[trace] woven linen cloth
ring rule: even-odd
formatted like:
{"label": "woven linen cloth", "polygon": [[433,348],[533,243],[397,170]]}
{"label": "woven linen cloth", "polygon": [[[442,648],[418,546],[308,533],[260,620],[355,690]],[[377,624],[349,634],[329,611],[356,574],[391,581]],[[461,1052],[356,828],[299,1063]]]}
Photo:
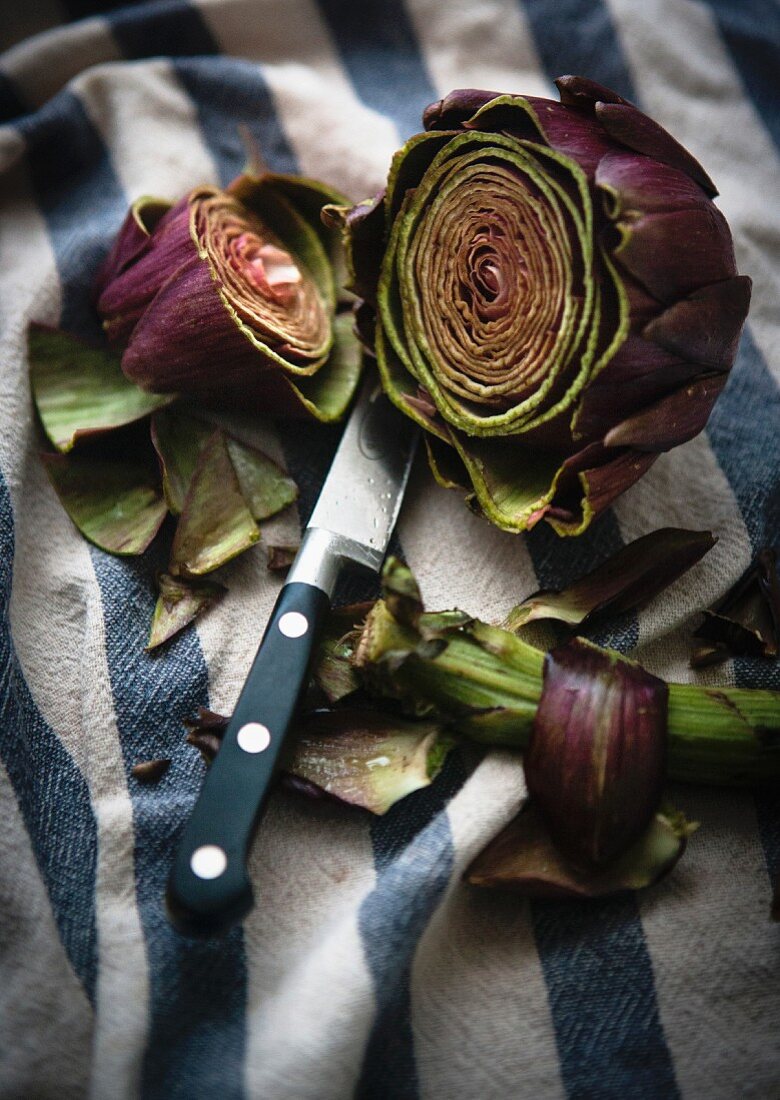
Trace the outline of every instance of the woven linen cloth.
{"label": "woven linen cloth", "polygon": [[[205,766],[183,738],[182,720],[202,705],[230,712],[280,584],[256,550],[235,564],[228,598],[155,658],[143,652],[153,601],[153,560],[117,559],[90,547],[73,528],[44,476],[27,377],[25,330],[30,318],[94,334],[90,282],[131,201],[145,192],[173,199],[200,182],[228,182],[243,166],[247,131],[271,168],[322,178],[357,200],[381,187],[393,151],[420,126],[421,108],[456,86],[552,95],[555,75],[585,74],[638,103],[692,150],[716,181],[735,239],[739,270],[754,277],[753,305],[735,368],[704,434],[666,455],[580,540],[559,540],[543,526],[525,537],[499,533],[417,466],[399,525],[399,540],[430,607],[459,607],[494,622],[533,589],[569,581],[633,538],[667,524],[715,531],[720,541],[706,558],[642,612],[600,637],[669,678],[689,679],[690,634],[699,611],[729,589],[760,546],[777,540],[780,511],[780,104],[780,12],[773,0],[261,0],[166,0],[121,8],[80,0],[3,4],[0,68],[0,600],[0,952],[0,1095],[5,1098],[129,1097],[315,1100],[353,1096],[409,1099],[780,1098],[780,929],[768,920],[772,881],[780,869],[780,805],[769,794],[681,786],[672,799],[701,825],[675,873],[647,893],[588,903],[540,903],[474,890],[461,883],[466,864],[517,810],[524,793],[521,764],[512,754],[489,753],[472,774],[454,757],[434,784],[380,818],[276,793],[250,859],[258,906],[225,940],[188,941],[166,923],[162,895],[176,839],[202,783]],[[303,484],[299,511],[279,523],[304,522],[338,439],[338,430],[261,425],[257,434]],[[701,680],[780,687],[778,665],[740,660],[700,674]],[[143,787],[129,775],[133,763],[156,756],[174,761],[160,783]]]}

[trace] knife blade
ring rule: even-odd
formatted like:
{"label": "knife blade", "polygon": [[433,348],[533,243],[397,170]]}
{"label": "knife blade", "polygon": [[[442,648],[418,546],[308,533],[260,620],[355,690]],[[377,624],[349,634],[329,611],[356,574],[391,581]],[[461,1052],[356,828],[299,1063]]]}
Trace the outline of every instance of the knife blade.
{"label": "knife blade", "polygon": [[253,905],[253,889],[246,870],[246,859],[270,793],[289,730],[308,682],[310,666],[339,575],[347,567],[380,571],[403,498],[419,433],[411,421],[392,406],[375,377],[368,377],[349,419],[296,556],[277,600],[218,753],[210,767],[198,799],[180,840],[168,885],[167,904],[170,919],[179,930],[190,935],[222,934],[246,915]]}

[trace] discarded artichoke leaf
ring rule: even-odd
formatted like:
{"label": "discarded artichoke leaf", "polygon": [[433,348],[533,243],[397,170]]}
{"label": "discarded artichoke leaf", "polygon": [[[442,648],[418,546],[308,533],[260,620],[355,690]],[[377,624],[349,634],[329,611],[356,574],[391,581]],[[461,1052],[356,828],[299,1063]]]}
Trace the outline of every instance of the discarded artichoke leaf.
{"label": "discarded artichoke leaf", "polygon": [[150,783],[158,781],[168,770],[171,764],[171,759],[167,758],[160,758],[141,762],[134,765],[131,771],[132,776],[143,783]]}
{"label": "discarded artichoke leaf", "polygon": [[84,537],[101,549],[120,555],[135,555],[143,553],[155,537],[167,513],[167,508],[150,466],[142,461],[103,459],[94,454],[89,456],[52,454],[45,453],[41,458],[51,482],[66,512]]}
{"label": "discarded artichoke leaf", "polygon": [[528,791],[561,851],[579,860],[601,865],[620,855],[644,832],[659,806],[665,774],[667,732],[666,725],[668,690],[665,683],[628,659],[576,638],[545,656],[543,688],[523,762]]}
{"label": "discarded artichoke leaf", "polygon": [[300,543],[296,544],[267,544],[267,568],[272,572],[286,573],[291,566],[295,558],[300,547]]}
{"label": "discarded artichoke leaf", "polygon": [[258,521],[271,517],[290,505],[297,499],[298,493],[297,485],[278,464],[262,452],[227,436],[227,448],[244,498],[254,519]]}
{"label": "discarded artichoke leaf", "polygon": [[395,803],[407,795],[428,785],[440,769],[448,752],[455,744],[454,738],[442,733],[441,724],[436,722],[411,722],[372,710],[341,709],[307,715],[296,724],[297,740],[286,770],[306,780],[342,801],[381,816]]}
{"label": "discarded artichoke leaf", "polygon": [[225,595],[228,590],[222,585],[213,581],[196,581],[161,573],[157,578],[159,596],[155,607],[149,639],[146,649],[151,650],[163,644],[186,627],[198,616],[211,607]]}
{"label": "discarded artichoke leaf", "polygon": [[109,350],[89,344],[64,331],[34,323],[28,329],[29,367],[32,393],[44,430],[59,452],[68,453],[79,440],[104,433],[135,422],[175,400],[175,395],[164,396],[145,393],[122,374],[119,356]]}
{"label": "discarded artichoke leaf", "polygon": [[777,576],[775,551],[770,548],[762,548],[749,568],[727,594],[710,610],[703,612],[703,621],[693,634],[705,640],[705,645],[696,647],[690,661],[696,668],[735,655],[745,655],[761,657],[776,657],[780,643],[780,583]]}
{"label": "discarded artichoke leaf", "polygon": [[482,887],[502,888],[533,898],[573,899],[602,897],[645,888],[658,882],[670,872],[684,853],[688,837],[697,826],[686,821],[683,815],[665,808],[657,813],[641,836],[615,860],[600,866],[579,863],[566,857],[553,842],[541,816],[531,803],[485,847],[468,868],[464,877],[471,884]]}
{"label": "discarded artichoke leaf", "polygon": [[363,623],[372,606],[371,601],[336,608],[331,611],[321,639],[313,671],[313,679],[332,705],[360,688],[360,680],[352,662],[355,646]]}
{"label": "discarded artichoke leaf", "polygon": [[245,502],[227,447],[224,434],[218,429],[211,436],[201,452],[189,486],[173,542],[169,572],[175,575],[199,576],[210,572],[229,561],[258,541],[260,532]]}
{"label": "discarded artichoke leaf", "polygon": [[384,595],[390,612],[398,623],[415,627],[423,610],[422,598],[416,581],[408,566],[392,555],[387,561],[382,578]]}
{"label": "discarded artichoke leaf", "polygon": [[[448,752],[455,744],[455,738],[442,732],[441,724],[433,722],[410,722],[374,710],[345,708],[311,713],[297,719],[295,744],[284,766],[285,773],[303,782],[294,786],[303,793],[316,795],[323,791],[342,802],[363,808],[377,815],[383,814],[399,800],[429,784],[441,768]],[[229,719],[201,708],[197,719],[187,721],[187,741],[199,749],[208,763],[215,756]]]}
{"label": "discarded artichoke leaf", "polygon": [[596,568],[562,590],[542,590],[530,596],[510,611],[503,625],[506,630],[516,631],[531,621],[553,619],[573,626],[587,623],[604,614],[620,614],[643,606],[676,580],[706,554],[718,541],[709,531],[693,531],[675,528],[663,528],[634,540]]}
{"label": "discarded artichoke leaf", "polygon": [[212,427],[177,410],[163,410],[152,417],[151,437],[161,465],[163,489],[169,510],[175,515],[181,514],[188,489],[202,449],[214,431]]}
{"label": "discarded artichoke leaf", "polygon": [[[527,745],[541,692],[543,654],[510,632],[473,620],[441,633],[438,640],[445,643],[434,650],[422,645],[422,632],[396,622],[382,599],[369,612],[355,648],[353,662],[366,689],[376,696],[394,699],[405,714],[441,717],[457,731],[481,743],[523,749]],[[733,786],[775,782],[780,778],[780,691],[687,684],[670,684],[668,709],[669,773],[674,780]]]}

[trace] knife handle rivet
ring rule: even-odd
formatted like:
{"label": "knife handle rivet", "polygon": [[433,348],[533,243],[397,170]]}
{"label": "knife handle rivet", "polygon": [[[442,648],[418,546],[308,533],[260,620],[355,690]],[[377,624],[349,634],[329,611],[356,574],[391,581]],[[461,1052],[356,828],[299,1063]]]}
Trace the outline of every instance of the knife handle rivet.
{"label": "knife handle rivet", "polygon": [[271,739],[270,731],[265,725],[255,722],[250,722],[241,727],[237,735],[237,743],[242,750],[251,754],[261,753],[269,746]]}
{"label": "knife handle rivet", "polygon": [[289,638],[299,638],[306,634],[309,624],[306,616],[299,612],[292,611],[284,614],[280,617],[278,624],[279,629],[282,634]]}
{"label": "knife handle rivet", "polygon": [[201,879],[212,880],[222,876],[227,866],[227,856],[224,850],[216,845],[204,845],[197,848],[193,853],[190,860],[190,867],[194,874]]}

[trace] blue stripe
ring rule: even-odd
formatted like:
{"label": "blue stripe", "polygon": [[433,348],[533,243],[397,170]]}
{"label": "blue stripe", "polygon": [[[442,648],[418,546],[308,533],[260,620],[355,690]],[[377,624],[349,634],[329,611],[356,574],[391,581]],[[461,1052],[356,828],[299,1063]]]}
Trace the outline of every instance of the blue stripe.
{"label": "blue stripe", "polygon": [[377,1008],[355,1096],[366,1100],[414,1100],[419,1090],[414,1055],[410,983],[415,950],[448,884],[454,864],[454,850],[446,805],[466,780],[466,771],[455,753],[447,761],[439,777],[430,787],[399,803],[372,825],[371,833],[377,876],[376,886],[360,906],[359,923],[366,959],[374,984]]}
{"label": "blue stripe", "polygon": [[349,0],[319,0],[319,7],[327,21],[341,55],[343,64],[360,99],[368,106],[390,118],[397,124],[402,140],[422,129],[421,117],[425,106],[439,98],[420,53],[402,0],[366,0],[357,7]]}
{"label": "blue stripe", "polygon": [[741,78],[776,146],[780,149],[780,98],[778,94],[778,74],[780,70],[780,7],[775,0],[750,0],[749,4],[741,0],[704,0],[713,11],[718,28]]}
{"label": "blue stripe", "polygon": [[[635,897],[582,902],[532,902],[531,915],[540,959],[547,984],[564,1085],[570,1098],[638,1096],[671,1100],[678,1095],[673,1064],[659,1015],[652,965]],[[608,8],[601,0],[525,0],[525,8],[549,79],[565,73],[583,74],[611,87],[635,102],[636,94]],[[541,586],[558,587],[594,567],[624,545],[615,515],[610,509],[581,538],[560,540],[543,524],[527,535],[527,542]],[[625,615],[611,624],[611,629],[590,633],[594,640],[625,652],[639,641],[636,615]]]}
{"label": "blue stripe", "polygon": [[159,0],[152,4],[143,4],[136,8],[125,8],[105,16],[123,57],[127,59],[137,59],[155,56],[183,57],[218,53],[218,47],[201,14],[186,0]]}
{"label": "blue stripe", "polygon": [[9,617],[15,537],[11,502],[4,479],[0,474],[0,728],[0,756],[14,790],[63,945],[74,970],[94,1005],[97,970],[97,943],[95,899],[97,856],[97,826],[87,783],[68,751],[38,710],[27,685],[14,648]]}
{"label": "blue stripe", "polygon": [[523,0],[522,4],[534,36],[539,57],[550,80],[566,74],[582,75],[610,87],[626,98],[636,102],[637,96],[607,4],[594,0]]}
{"label": "blue stripe", "polygon": [[226,185],[245,168],[249,154],[242,133],[248,132],[256,143],[265,162],[276,171],[293,174],[300,170],[277,116],[273,99],[256,65],[239,60],[217,57],[174,62],[174,68],[180,82],[195,104],[199,126],[205,143],[217,164],[222,185]]}
{"label": "blue stripe", "polygon": [[629,1097],[644,1100],[672,1100],[679,1095],[657,1008],[653,974],[635,898],[632,894],[604,903],[536,902],[533,906],[533,927],[549,995],[550,1008],[555,1028],[563,1082],[570,1100],[625,1100]]}
{"label": "blue stripe", "polygon": [[[240,930],[219,944],[194,943],[175,934],[164,916],[163,892],[176,837],[193,803],[202,778],[201,764],[183,741],[182,719],[208,700],[207,669],[195,632],[188,632],[157,659],[143,652],[153,606],[152,564],[165,564],[114,558],[94,549],[91,555],[102,598],[108,666],[123,755],[128,775],[134,763],[157,756],[171,756],[174,763],[162,782],[150,788],[128,778],[135,830],[136,894],[149,957],[151,984],[151,1032],[144,1063],[144,1095],[193,1097],[242,1096],[246,984],[245,961]],[[106,151],[77,98],[61,93],[25,126],[33,187],[47,223],[63,286],[62,324],[84,335],[95,331],[96,323],[89,300],[93,274],[124,214],[126,201]]]}

